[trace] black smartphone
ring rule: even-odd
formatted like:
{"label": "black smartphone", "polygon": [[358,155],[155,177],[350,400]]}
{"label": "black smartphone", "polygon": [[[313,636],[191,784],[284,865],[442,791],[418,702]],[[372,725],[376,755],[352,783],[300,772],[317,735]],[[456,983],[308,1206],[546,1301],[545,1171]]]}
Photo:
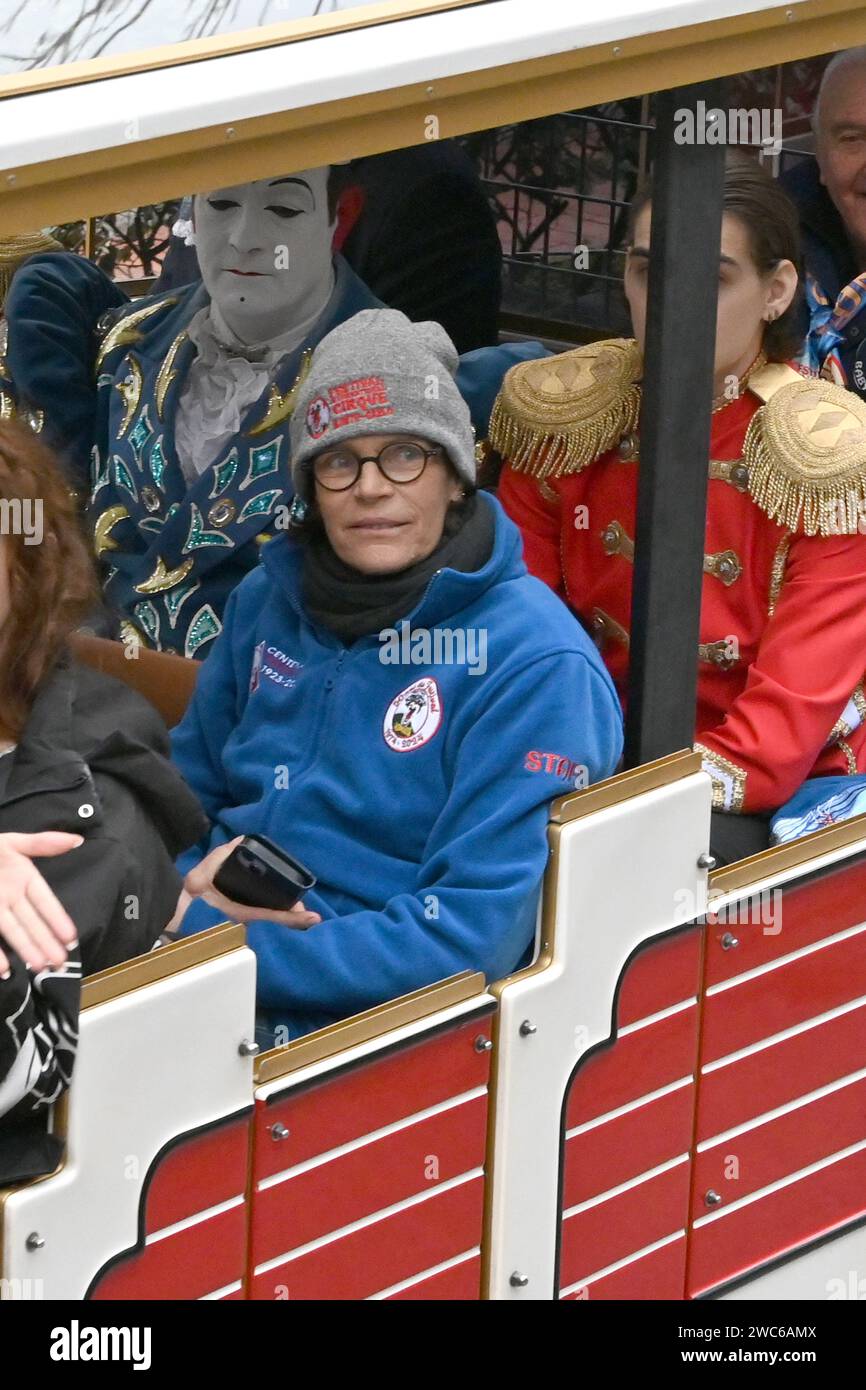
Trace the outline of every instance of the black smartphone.
{"label": "black smartphone", "polygon": [[302,864],[270,840],[262,836],[246,836],[226,859],[215,876],[214,885],[219,892],[232,901],[247,906],[276,910],[289,910],[304,893],[316,884],[316,877]]}

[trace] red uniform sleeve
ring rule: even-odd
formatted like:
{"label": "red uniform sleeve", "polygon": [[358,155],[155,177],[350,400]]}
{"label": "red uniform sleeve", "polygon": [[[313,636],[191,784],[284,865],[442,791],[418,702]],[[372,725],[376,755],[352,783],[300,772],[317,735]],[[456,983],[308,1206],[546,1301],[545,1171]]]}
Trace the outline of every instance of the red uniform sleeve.
{"label": "red uniform sleeve", "polygon": [[548,500],[543,496],[536,479],[514,470],[507,462],[501,473],[497,496],[505,511],[520,529],[523,539],[525,563],[530,573],[550,586],[561,598],[566,599],[561,564],[561,506],[558,494],[553,494],[555,500]]}
{"label": "red uniform sleeve", "polygon": [[743,690],[718,728],[701,734],[700,750],[705,753],[705,768],[714,778],[714,804],[739,812],[773,811],[790,798],[811,772],[832,729],[864,673],[866,665],[866,535],[795,538],[792,542],[780,595],[766,627]]}

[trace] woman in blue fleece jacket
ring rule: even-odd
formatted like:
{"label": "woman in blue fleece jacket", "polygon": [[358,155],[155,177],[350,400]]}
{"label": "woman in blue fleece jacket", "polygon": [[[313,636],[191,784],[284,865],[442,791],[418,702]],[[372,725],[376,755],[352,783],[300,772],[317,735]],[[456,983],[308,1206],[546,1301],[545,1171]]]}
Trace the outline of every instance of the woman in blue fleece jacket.
{"label": "woman in blue fleece jacket", "polygon": [[[613,773],[622,747],[619,701],[595,649],[567,608],[525,570],[519,533],[492,497],[475,492],[474,444],[468,412],[452,380],[458,357],[443,329],[432,323],[414,325],[395,310],[362,311],[318,346],[291,420],[296,528],[265,547],[262,564],[229,598],[224,630],[202,670],[194,699],[175,736],[175,759],[212,819],[210,839],[179,861],[188,878],[177,918],[183,936],[230,917],[249,922],[248,941],[258,956],[258,1001],[270,1025],[293,1037],[465,969],[482,970],[490,981],[512,971],[531,949],[540,884],[547,856],[546,826],[551,798]],[[268,914],[225,901],[213,888],[213,877],[239,836],[266,835],[307,864],[319,881],[291,912]]]}

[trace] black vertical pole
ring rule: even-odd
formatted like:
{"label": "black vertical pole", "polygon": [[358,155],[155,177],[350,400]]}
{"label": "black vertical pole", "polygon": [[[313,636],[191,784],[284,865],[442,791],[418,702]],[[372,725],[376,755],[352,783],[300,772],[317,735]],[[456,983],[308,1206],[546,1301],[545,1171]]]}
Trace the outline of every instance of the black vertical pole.
{"label": "black vertical pole", "polygon": [[[707,129],[698,100],[706,111],[723,107],[725,87],[721,80],[666,91],[658,94],[653,183],[651,250],[643,396],[625,758],[626,767],[635,766],[692,744],[694,737],[701,588],[702,582],[724,157],[725,147],[700,141]],[[680,112],[695,111],[693,143],[675,143],[673,131],[687,128]]]}

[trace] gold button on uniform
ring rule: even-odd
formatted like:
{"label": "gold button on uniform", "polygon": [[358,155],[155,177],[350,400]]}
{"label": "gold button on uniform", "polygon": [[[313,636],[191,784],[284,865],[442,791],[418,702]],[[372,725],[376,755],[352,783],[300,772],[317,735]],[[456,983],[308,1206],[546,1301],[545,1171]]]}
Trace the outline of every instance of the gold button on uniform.
{"label": "gold button on uniform", "polygon": [[215,503],[208,512],[208,520],[210,524],[219,527],[223,527],[233,520],[236,514],[235,504],[228,498]]}

